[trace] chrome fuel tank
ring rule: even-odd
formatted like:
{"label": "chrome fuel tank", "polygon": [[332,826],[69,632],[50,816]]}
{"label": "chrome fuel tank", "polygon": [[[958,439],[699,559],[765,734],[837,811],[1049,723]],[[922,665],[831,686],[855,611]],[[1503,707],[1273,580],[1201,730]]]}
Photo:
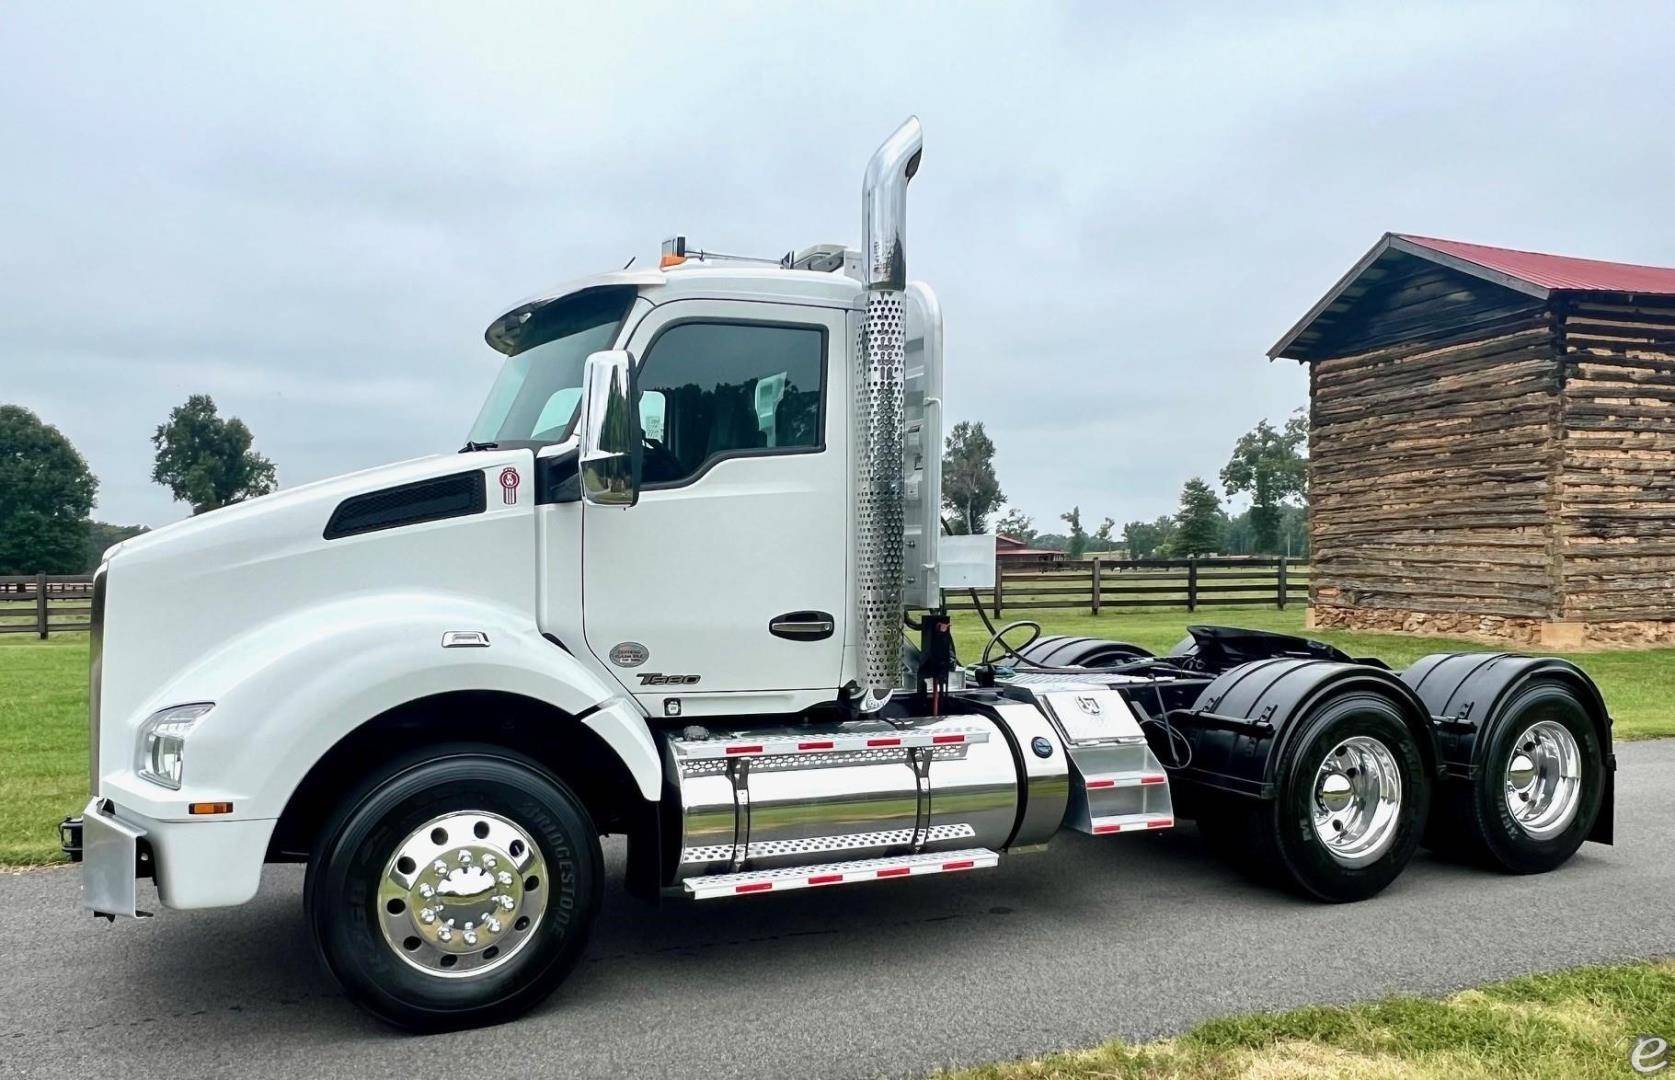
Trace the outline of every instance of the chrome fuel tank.
{"label": "chrome fuel tank", "polygon": [[1003,846],[1014,831],[1019,807],[1018,770],[1006,738],[985,717],[964,715],[889,722],[878,719],[762,730],[690,732],[667,743],[666,758],[680,798],[680,851],[674,882],[701,875],[922,852]]}

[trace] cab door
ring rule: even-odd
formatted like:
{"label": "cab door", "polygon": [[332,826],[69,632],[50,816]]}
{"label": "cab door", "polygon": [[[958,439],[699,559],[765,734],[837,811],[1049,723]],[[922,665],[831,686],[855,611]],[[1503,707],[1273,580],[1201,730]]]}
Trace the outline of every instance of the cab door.
{"label": "cab door", "polygon": [[627,347],[637,360],[639,404],[644,440],[644,468],[639,503],[633,507],[583,506],[582,559],[585,634],[589,649],[655,712],[672,713],[671,697],[693,704],[684,711],[779,711],[835,694],[843,664],[847,595],[848,413],[839,404],[847,399],[848,322],[842,309],[720,300],[685,300],[657,306],[636,328]]}

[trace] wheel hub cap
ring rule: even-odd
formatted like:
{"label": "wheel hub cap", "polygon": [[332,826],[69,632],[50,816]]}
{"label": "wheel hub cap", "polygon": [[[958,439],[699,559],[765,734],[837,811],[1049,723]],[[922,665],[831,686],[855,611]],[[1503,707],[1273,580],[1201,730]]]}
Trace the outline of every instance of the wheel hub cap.
{"label": "wheel hub cap", "polygon": [[1379,859],[1393,842],[1400,817],[1402,791],[1401,778],[1393,755],[1385,744],[1369,736],[1353,736],[1336,745],[1317,770],[1313,793],[1312,820],[1315,833],[1333,859],[1344,866],[1361,866]]}
{"label": "wheel hub cap", "polygon": [[506,962],[531,938],[545,912],[547,887],[544,863],[530,835],[502,816],[467,810],[431,820],[410,833],[388,860],[378,888],[380,923],[386,944],[409,965],[434,976],[455,977],[481,974]]}
{"label": "wheel hub cap", "polygon": [[1508,761],[1504,783],[1506,804],[1511,818],[1528,836],[1544,839],[1563,831],[1573,819],[1580,801],[1581,786],[1580,751],[1572,734],[1563,724],[1544,719],[1532,725],[1518,737]]}

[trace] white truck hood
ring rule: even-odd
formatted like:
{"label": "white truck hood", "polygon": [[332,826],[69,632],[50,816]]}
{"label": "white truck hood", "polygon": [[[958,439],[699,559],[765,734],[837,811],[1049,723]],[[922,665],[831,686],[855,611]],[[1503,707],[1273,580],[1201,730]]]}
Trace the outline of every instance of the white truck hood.
{"label": "white truck hood", "polygon": [[[101,680],[101,727],[136,723],[152,710],[181,702],[165,699],[215,684],[212,676],[191,677],[195,669],[212,671],[225,652],[316,606],[362,595],[443,591],[470,595],[535,616],[536,587],[534,454],[524,448],[432,456],[361,471],[253,499],[144,534],[117,546],[107,561]],[[477,473],[484,488],[480,510],[326,537],[334,512],[355,496],[388,493],[399,502],[403,484]]]}

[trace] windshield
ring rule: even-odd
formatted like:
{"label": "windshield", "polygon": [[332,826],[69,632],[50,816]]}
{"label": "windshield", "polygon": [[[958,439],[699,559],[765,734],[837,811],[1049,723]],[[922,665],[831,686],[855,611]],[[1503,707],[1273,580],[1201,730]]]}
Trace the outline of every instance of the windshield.
{"label": "windshield", "polygon": [[505,361],[472,428],[468,440],[474,444],[551,443],[568,439],[578,409],[585,359],[593,352],[611,348],[636,292],[630,287],[609,287],[588,290],[546,306],[534,315],[522,338],[533,343]]}

